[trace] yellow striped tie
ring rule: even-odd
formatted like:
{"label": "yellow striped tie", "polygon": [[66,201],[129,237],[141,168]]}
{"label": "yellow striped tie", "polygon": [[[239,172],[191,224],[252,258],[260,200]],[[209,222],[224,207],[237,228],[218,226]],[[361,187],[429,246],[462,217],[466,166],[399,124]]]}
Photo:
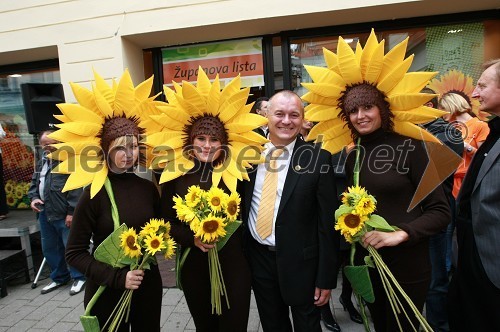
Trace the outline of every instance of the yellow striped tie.
{"label": "yellow striped tie", "polygon": [[261,239],[265,239],[272,234],[275,201],[277,193],[278,177],[278,171],[276,167],[276,159],[283,153],[283,149],[277,149],[272,152],[272,156],[270,162],[269,167],[266,171],[262,191],[260,203],[257,216],[256,229]]}

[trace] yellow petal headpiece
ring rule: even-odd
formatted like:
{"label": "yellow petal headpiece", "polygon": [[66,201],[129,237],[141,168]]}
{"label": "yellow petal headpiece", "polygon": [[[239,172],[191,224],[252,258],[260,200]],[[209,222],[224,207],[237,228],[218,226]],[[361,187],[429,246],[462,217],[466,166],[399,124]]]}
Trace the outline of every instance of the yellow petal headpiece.
{"label": "yellow petal headpiece", "polygon": [[472,94],[475,88],[472,77],[464,74],[463,72],[453,69],[443,74],[439,79],[437,78],[433,79],[427,86],[441,96],[447,93],[455,93],[461,95],[471,106],[472,111],[480,120],[486,121],[489,113],[479,110],[480,104],[478,100],[472,98]]}
{"label": "yellow petal headpiece", "polygon": [[48,136],[62,143],[54,144],[56,150],[50,154],[50,158],[56,159],[61,161],[53,171],[56,173],[71,174],[65,184],[63,192],[91,184],[91,199],[101,190],[109,172],[102,143],[108,146],[111,140],[123,134],[146,134],[155,128],[155,124],[149,120],[149,115],[159,113],[155,106],[154,96],[150,97],[153,81],[153,77],[134,87],[129,73],[126,69],[119,82],[114,82],[111,87],[98,73],[94,71],[94,80],[91,91],[77,84],[70,83],[73,92],[78,103],[76,104],[65,103],[56,105],[61,111],[63,115],[55,115],[62,123],[56,125],[59,129]]}
{"label": "yellow petal headpiece", "polygon": [[223,126],[227,140],[227,146],[223,147],[226,152],[224,159],[215,163],[212,175],[212,185],[217,186],[221,179],[232,193],[236,191],[237,180],[249,179],[246,169],[257,163],[261,162],[262,145],[268,141],[253,130],[267,123],[267,119],[259,115],[249,113],[253,104],[246,104],[249,94],[249,88],[241,89],[241,81],[239,76],[232,80],[221,90],[218,75],[212,83],[200,66],[196,86],[184,81],[181,86],[173,81],[175,91],[167,87],[164,89],[169,105],[159,107],[162,114],[150,117],[162,128],[157,132],[147,136],[146,144],[154,148],[155,157],[150,168],[157,169],[163,169],[159,182],[163,183],[174,179],[188,172],[195,166],[192,155],[189,150],[191,143],[192,131],[203,118],[209,117],[212,124],[219,128]]}
{"label": "yellow petal headpiece", "polygon": [[384,39],[379,43],[373,29],[363,49],[358,42],[355,53],[342,37],[339,37],[337,50],[336,54],[324,48],[323,52],[327,67],[305,66],[314,83],[301,83],[309,91],[301,98],[310,104],[305,109],[305,116],[308,121],[319,122],[312,129],[308,136],[308,140],[322,141],[322,148],[334,154],[352,142],[352,135],[346,120],[344,105],[345,96],[353,89],[361,91],[355,87],[366,85],[367,90],[377,90],[389,106],[389,110],[392,115],[394,131],[403,135],[418,139],[436,142],[440,143],[438,139],[416,124],[426,123],[441,116],[445,113],[422,105],[437,95],[419,93],[437,73],[433,72],[417,72],[407,73],[413,59],[413,54],[405,59],[405,55],[408,38],[397,45],[388,53],[384,55]]}

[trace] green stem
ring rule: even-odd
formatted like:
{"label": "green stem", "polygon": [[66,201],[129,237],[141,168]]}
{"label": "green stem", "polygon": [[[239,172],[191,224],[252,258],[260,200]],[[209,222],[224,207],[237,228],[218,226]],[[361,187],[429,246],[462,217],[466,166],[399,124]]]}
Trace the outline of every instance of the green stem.
{"label": "green stem", "polygon": [[359,184],[360,163],[359,158],[360,160],[360,142],[361,138],[358,138],[356,146],[356,156],[353,175],[354,186],[358,186]]}
{"label": "green stem", "polygon": [[106,286],[102,285],[101,285],[93,296],[90,301],[87,305],[84,316],[89,316],[91,310],[95,304],[97,300],[106,288]]}
{"label": "green stem", "polygon": [[[381,276],[383,275],[391,281],[399,292],[403,297],[413,312],[420,323],[423,331],[427,332],[431,332],[433,331],[429,324],[415,305],[399,284],[387,266],[383,261],[380,255],[376,249],[368,245],[368,250],[373,258],[377,267]],[[394,290],[391,291],[395,294]]]}

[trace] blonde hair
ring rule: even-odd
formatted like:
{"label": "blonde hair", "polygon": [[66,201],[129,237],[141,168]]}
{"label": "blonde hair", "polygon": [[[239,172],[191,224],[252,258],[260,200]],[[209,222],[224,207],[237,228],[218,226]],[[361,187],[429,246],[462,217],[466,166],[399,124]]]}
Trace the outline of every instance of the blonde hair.
{"label": "blonde hair", "polygon": [[444,110],[450,112],[451,115],[456,115],[456,113],[462,113],[467,112],[472,116],[471,107],[465,98],[458,94],[454,93],[445,93],[439,100],[438,104],[439,108]]}

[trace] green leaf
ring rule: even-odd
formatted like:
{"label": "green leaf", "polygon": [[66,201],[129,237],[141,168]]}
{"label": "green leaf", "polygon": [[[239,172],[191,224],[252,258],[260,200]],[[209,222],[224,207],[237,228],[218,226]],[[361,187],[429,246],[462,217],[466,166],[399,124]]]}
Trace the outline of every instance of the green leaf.
{"label": "green leaf", "polygon": [[97,248],[94,253],[95,259],[99,261],[110,265],[113,267],[121,268],[127,266],[126,264],[123,264],[124,252],[120,245],[120,235],[129,229],[125,224],[123,224],[112,232]]}
{"label": "green leaf", "polygon": [[351,213],[354,209],[353,207],[346,205],[341,205],[335,212],[335,220],[338,220],[339,217],[345,214],[347,214]]}
{"label": "green leaf", "polygon": [[232,235],[239,227],[242,223],[242,221],[236,220],[235,221],[229,222],[226,227],[226,235],[219,240],[216,244],[217,251],[220,251],[224,246]]}
{"label": "green leaf", "polygon": [[394,228],[390,225],[387,222],[384,218],[378,215],[374,214],[372,214],[366,224],[374,228],[379,231],[393,232]]}
{"label": "green leaf", "polygon": [[364,260],[365,264],[371,268],[375,268],[375,263],[373,259],[370,255],[368,255],[364,257]]}
{"label": "green leaf", "polygon": [[371,303],[375,302],[375,297],[373,289],[368,270],[369,266],[365,265],[359,266],[345,266],[344,271],[346,276],[350,282],[355,293],[361,296],[366,302]]}

